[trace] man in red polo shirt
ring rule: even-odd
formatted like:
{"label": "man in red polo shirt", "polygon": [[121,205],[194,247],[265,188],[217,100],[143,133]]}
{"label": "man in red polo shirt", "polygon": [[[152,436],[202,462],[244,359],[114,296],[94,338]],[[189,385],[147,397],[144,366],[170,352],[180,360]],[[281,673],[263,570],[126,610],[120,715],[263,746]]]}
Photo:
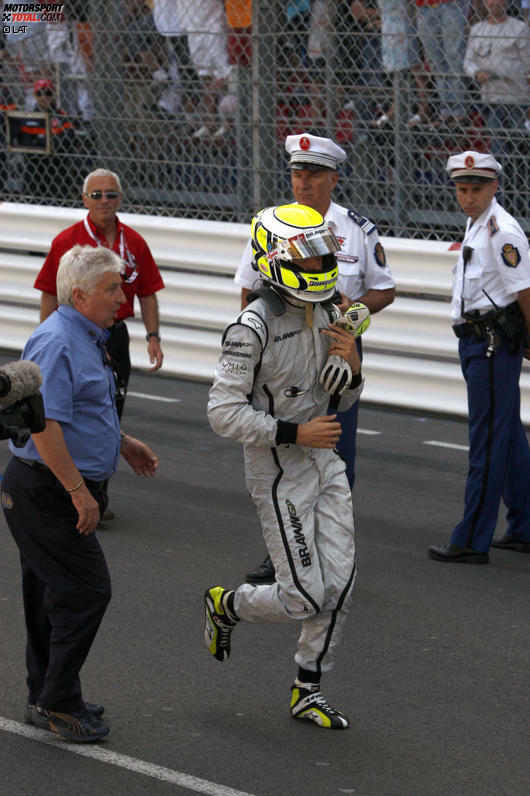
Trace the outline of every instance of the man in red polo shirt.
{"label": "man in red polo shirt", "polygon": [[[119,309],[107,343],[107,348],[114,364],[121,392],[125,393],[130,374],[129,337],[125,319],[134,316],[134,297],[138,296],[143,321],[146,329],[147,349],[153,372],[162,366],[163,354],[160,344],[158,303],[156,293],[164,287],[164,283],[148,246],[144,239],[130,227],[122,224],[116,214],[121,204],[123,194],[119,177],[107,169],[97,169],[86,177],[83,187],[83,202],[89,213],[85,219],[67,228],[55,237],[42,268],[33,287],[42,291],[40,321],[44,321],[57,307],[56,286],[56,276],[61,256],[76,244],[106,247],[118,254],[123,262],[122,287],[126,300]],[[117,400],[117,409],[120,419],[123,412],[124,397]],[[106,512],[106,518],[110,519],[111,512]]]}
{"label": "man in red polo shirt", "polygon": [[[153,366],[150,370],[155,371],[161,367],[163,358],[160,342],[158,305],[156,293],[165,286],[147,244],[143,238],[131,228],[121,223],[116,214],[122,202],[122,190],[119,178],[114,172],[98,168],[86,177],[83,187],[83,201],[89,212],[86,218],[62,231],[53,241],[43,266],[33,286],[42,291],[40,321],[44,321],[57,307],[56,288],[56,274],[61,256],[76,244],[107,247],[117,253],[123,261],[122,286],[126,301],[119,310],[115,324],[111,328],[107,348],[118,369],[122,385],[126,387],[130,376],[129,336],[124,319],[134,316],[134,296],[138,296],[143,321],[146,329],[147,347],[149,358]],[[123,403],[118,409],[121,418]]]}

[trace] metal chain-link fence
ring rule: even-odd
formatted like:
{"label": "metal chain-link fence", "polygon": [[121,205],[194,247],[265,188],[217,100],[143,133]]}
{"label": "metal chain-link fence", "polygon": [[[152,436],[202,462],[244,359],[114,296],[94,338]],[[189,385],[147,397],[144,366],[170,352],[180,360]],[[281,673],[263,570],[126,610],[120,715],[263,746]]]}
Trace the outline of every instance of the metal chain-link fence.
{"label": "metal chain-link fence", "polygon": [[383,234],[448,240],[461,236],[462,218],[444,170],[449,154],[466,149],[492,152],[504,166],[498,200],[529,229],[529,167],[528,74],[530,55],[528,29],[519,0],[238,0],[67,0],[62,8],[63,21],[53,21],[58,4],[47,4],[47,14],[25,10],[42,4],[4,2],[1,88],[4,121],[0,169],[3,200],[77,206],[84,177],[92,168],[107,167],[119,173],[124,187],[125,211],[246,222],[260,207],[292,199],[284,142],[287,134],[305,131],[334,138],[348,153],[333,198],[374,220]]}

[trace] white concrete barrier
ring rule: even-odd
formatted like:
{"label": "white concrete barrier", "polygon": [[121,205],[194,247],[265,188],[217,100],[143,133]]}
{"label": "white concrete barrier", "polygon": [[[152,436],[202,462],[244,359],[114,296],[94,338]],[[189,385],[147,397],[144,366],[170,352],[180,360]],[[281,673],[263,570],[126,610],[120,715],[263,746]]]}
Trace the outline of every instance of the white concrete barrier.
{"label": "white concrete barrier", "polygon": [[[467,415],[466,391],[457,356],[457,341],[451,330],[449,299],[451,291],[451,271],[458,253],[448,243],[440,242],[382,238],[396,282],[398,295],[394,303],[375,316],[363,339],[365,353],[363,370],[367,379],[362,401],[419,411]],[[248,225],[194,220],[151,217],[134,214],[120,214],[121,219],[145,237],[162,272],[167,288],[158,294],[165,359],[162,374],[210,382],[219,355],[221,330],[238,313],[240,291],[232,280],[248,236]],[[40,295],[32,286],[54,236],[67,226],[85,217],[85,210],[2,203],[0,207],[0,347],[18,353],[37,324]],[[139,317],[129,322],[132,366],[143,369],[150,367],[146,354],[145,331]],[[530,372],[526,364],[521,380],[522,414],[525,423],[530,424]]]}

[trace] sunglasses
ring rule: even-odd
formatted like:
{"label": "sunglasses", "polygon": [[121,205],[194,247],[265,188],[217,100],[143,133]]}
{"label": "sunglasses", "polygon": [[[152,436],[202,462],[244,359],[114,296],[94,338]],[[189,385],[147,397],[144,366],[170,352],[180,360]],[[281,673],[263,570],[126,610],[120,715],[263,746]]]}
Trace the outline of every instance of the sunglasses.
{"label": "sunglasses", "polygon": [[39,97],[45,96],[49,97],[53,96],[53,92],[49,90],[42,90],[36,92],[36,96]]}
{"label": "sunglasses", "polygon": [[91,200],[98,201],[102,199],[104,195],[106,199],[111,200],[115,200],[120,197],[120,193],[117,191],[104,191],[96,190],[86,194]]}

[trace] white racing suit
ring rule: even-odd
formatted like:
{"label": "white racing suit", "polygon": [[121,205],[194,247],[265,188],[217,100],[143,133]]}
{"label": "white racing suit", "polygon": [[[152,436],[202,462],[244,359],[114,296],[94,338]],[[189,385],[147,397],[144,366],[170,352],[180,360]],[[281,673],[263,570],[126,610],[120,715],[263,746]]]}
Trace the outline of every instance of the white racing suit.
{"label": "white racing suit", "polygon": [[[276,583],[269,585],[242,585],[235,591],[234,608],[239,618],[251,622],[278,622],[302,620],[302,629],[295,655],[296,664],[305,670],[320,673],[332,668],[334,653],[348,609],[355,576],[354,526],[351,493],[345,474],[345,464],[334,450],[295,445],[297,425],[327,414],[329,395],[319,383],[319,375],[327,359],[330,338],[318,332],[340,314],[334,305],[314,304],[313,327],[306,324],[305,304],[289,297],[284,302],[284,314],[275,315],[265,298],[258,298],[224,331],[222,352],[217,368],[208,406],[208,418],[215,433],[243,442],[247,486],[261,521],[265,541],[276,571]],[[362,381],[357,387],[343,391],[338,407],[342,412],[357,400],[362,390]]]}

